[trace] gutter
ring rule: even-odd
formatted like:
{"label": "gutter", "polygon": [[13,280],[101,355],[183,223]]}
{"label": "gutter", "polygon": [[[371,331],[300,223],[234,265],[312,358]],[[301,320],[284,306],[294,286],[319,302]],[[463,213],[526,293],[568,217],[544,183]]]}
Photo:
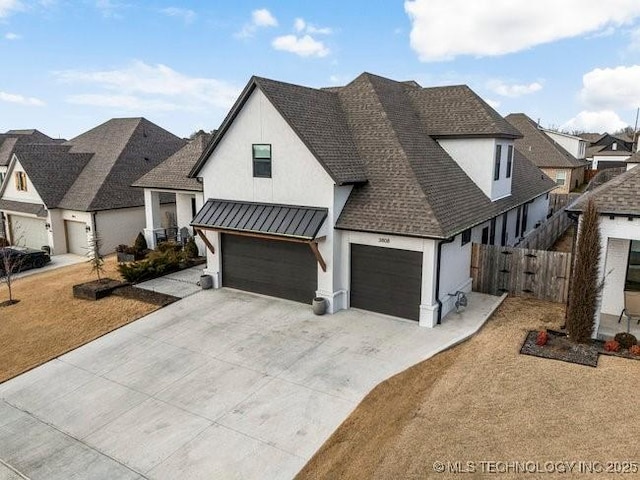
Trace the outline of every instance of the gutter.
{"label": "gutter", "polygon": [[440,281],[441,263],[442,245],[445,244],[451,243],[455,240],[455,236],[448,239],[443,240],[438,243],[437,251],[436,274],[436,282],[435,291],[436,301],[438,305],[437,324],[441,324],[442,314],[442,303],[439,298],[440,290]]}

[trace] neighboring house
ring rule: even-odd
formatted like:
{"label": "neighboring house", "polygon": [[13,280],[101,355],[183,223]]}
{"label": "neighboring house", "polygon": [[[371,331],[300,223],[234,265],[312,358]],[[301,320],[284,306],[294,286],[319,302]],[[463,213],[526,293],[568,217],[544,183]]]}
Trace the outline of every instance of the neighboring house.
{"label": "neighboring house", "polygon": [[[5,133],[0,134],[0,186],[5,177],[11,159],[14,152],[17,147],[30,144],[53,144],[65,141],[63,140],[57,140],[50,137],[35,129],[27,130],[10,130]],[[4,229],[5,223],[1,211],[0,214],[0,237],[5,238],[8,236]]]}
{"label": "neighboring house", "polygon": [[568,193],[584,183],[584,174],[587,163],[583,158],[577,158],[562,145],[564,145],[573,151],[580,152],[586,144],[581,138],[541,129],[538,124],[526,115],[521,113],[513,113],[504,118],[524,135],[515,141],[515,149],[536,165],[549,177],[556,182],[557,186],[553,193]]}
{"label": "neighboring house", "polygon": [[[599,310],[595,320],[597,333],[609,335],[626,330],[626,320],[618,325],[618,320],[622,311],[626,307],[631,309],[633,313],[640,314],[640,168],[633,168],[609,181],[585,195],[567,209],[569,213],[581,214],[590,198],[595,200],[600,215],[601,259],[600,270],[604,283]],[[630,325],[637,336],[640,331],[635,319]]]}
{"label": "neighboring house", "polygon": [[630,157],[633,152],[633,140],[626,136],[616,136],[606,133],[600,135],[598,134],[587,133],[579,135],[589,142],[586,153],[586,158],[591,164],[591,168],[597,170],[612,168],[624,167],[626,159]]}
{"label": "neighboring house", "polygon": [[626,161],[626,170],[629,170],[635,167],[639,164],[640,164],[640,151],[637,151],[629,157]]}
{"label": "neighboring house", "polygon": [[186,142],[143,118],[125,118],[111,120],[67,142],[49,145],[37,144],[16,147],[8,167],[7,177],[0,190],[0,210],[3,214],[6,232],[10,241],[35,248],[48,246],[54,254],[67,253],[86,254],[89,242],[96,234],[102,242],[101,253],[110,253],[121,243],[132,243],[137,233],[143,230],[145,224],[144,197],[142,190],[131,187],[132,183],[182,147]]}
{"label": "neighboring house", "polygon": [[329,313],[352,307],[419,321],[420,325],[433,326],[454,307],[456,295],[471,289],[470,266],[472,242],[511,245],[545,219],[548,211],[548,192],[556,186],[541,171],[512,148],[520,133],[466,86],[422,88],[414,82],[399,82],[365,73],[343,87],[316,89],[255,77],[250,80],[190,175],[203,179],[205,204],[191,223],[207,242],[207,270],[214,278],[214,287],[230,287],[307,303],[317,296],[327,298]]}
{"label": "neighboring house", "polygon": [[[199,159],[211,138],[210,134],[200,132],[182,148],[135,182],[132,186],[144,188],[146,226],[144,231],[148,246],[153,249],[160,241],[171,240],[182,240],[180,233],[185,228],[189,229],[189,234],[193,235],[190,223],[204,203],[202,183],[196,179],[187,177],[189,173]],[[175,202],[175,208],[165,212],[165,218],[161,214],[161,200],[163,195],[172,195]],[[196,239],[201,255],[205,253],[204,245],[201,240]]]}
{"label": "neighboring house", "polygon": [[542,131],[565,150],[575,158],[580,160],[584,160],[586,156],[587,141],[578,136],[554,130],[546,129],[539,127],[541,131]]}

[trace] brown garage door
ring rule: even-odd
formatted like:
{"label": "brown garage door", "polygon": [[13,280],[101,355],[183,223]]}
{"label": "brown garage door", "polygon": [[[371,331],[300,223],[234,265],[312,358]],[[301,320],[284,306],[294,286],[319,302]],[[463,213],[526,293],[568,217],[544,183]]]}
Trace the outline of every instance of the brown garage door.
{"label": "brown garage door", "polygon": [[222,234],[222,282],[224,286],[310,304],[315,294],[317,287],[317,265],[315,257],[307,244],[265,239],[227,234]]}
{"label": "brown garage door", "polygon": [[421,294],[422,260],[422,253],[411,251],[351,244],[351,286],[350,303],[352,307],[419,321],[419,309]]}

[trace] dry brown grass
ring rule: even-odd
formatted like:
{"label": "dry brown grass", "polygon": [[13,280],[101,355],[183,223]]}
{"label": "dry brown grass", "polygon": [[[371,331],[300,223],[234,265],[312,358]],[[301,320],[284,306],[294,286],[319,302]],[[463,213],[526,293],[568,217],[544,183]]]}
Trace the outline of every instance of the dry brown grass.
{"label": "dry brown grass", "polygon": [[[72,285],[96,279],[87,263],[80,264],[40,273],[16,280],[13,289],[15,298],[21,300],[18,304],[0,308],[0,383],[47,361],[155,310],[157,306],[131,299],[108,297],[97,302],[75,299],[72,294]],[[108,257],[105,264],[106,276],[120,278],[116,268],[116,257]],[[0,300],[6,300],[8,296],[6,285],[0,286]]]}
{"label": "dry brown grass", "polygon": [[[597,369],[518,354],[528,329],[557,328],[563,321],[564,305],[510,297],[480,332],[468,341],[388,380],[371,392],[298,475],[298,479],[337,479],[477,478],[477,475],[457,475],[435,474],[433,468],[434,461],[529,461],[540,462],[568,460],[602,461],[627,460],[638,461],[637,418],[637,387],[640,375],[637,362],[611,357],[601,357]],[[540,478],[534,475],[506,473],[499,478]],[[568,473],[561,478],[575,478]],[[553,474],[542,478],[556,478]]]}
{"label": "dry brown grass", "polygon": [[574,230],[574,226],[572,224],[567,230],[553,245],[550,250],[555,251],[561,252],[572,253],[573,241]]}

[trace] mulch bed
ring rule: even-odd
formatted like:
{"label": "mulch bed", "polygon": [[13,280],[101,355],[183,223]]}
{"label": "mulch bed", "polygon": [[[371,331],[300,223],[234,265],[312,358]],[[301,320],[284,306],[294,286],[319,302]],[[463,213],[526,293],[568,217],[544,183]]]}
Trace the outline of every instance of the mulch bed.
{"label": "mulch bed", "polygon": [[134,299],[163,307],[180,300],[181,298],[170,295],[143,289],[133,286],[128,285],[114,290],[112,294],[120,297]]}
{"label": "mulch bed", "polygon": [[640,357],[632,354],[626,350],[622,350],[618,352],[609,352],[604,349],[604,341],[600,340],[593,340],[587,344],[577,344],[571,341],[564,332],[560,332],[552,330],[547,330],[548,336],[547,344],[542,346],[536,345],[536,339],[539,331],[529,331],[519,352],[522,354],[563,361],[593,367],[597,367],[598,359],[599,355],[608,355],[637,360],[640,360]]}

